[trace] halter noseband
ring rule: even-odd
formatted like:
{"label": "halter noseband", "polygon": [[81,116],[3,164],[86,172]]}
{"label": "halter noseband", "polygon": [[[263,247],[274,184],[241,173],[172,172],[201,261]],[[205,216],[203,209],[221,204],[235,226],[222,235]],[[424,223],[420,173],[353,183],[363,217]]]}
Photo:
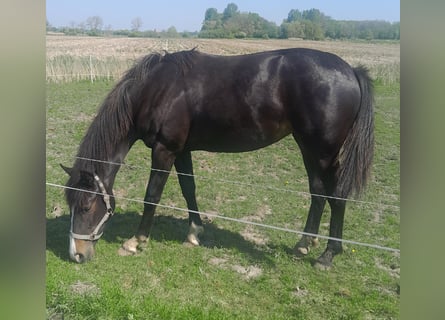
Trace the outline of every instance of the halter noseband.
{"label": "halter noseband", "polygon": [[77,234],[72,231],[70,232],[73,239],[86,240],[92,241],[97,240],[103,235],[102,231],[99,235],[99,231],[102,227],[107,221],[114,213],[110,202],[110,196],[107,192],[102,182],[99,177],[95,173],[94,178],[98,184],[101,192],[107,209],[106,213],[103,217],[99,223],[90,235],[85,235]]}

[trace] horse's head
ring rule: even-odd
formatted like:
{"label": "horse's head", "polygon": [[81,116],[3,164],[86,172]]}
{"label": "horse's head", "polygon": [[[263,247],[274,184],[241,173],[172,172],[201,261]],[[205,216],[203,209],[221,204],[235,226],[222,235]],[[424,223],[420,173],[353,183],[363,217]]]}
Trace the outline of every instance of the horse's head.
{"label": "horse's head", "polygon": [[91,259],[94,255],[94,247],[97,241],[101,237],[106,222],[113,213],[114,202],[107,191],[100,178],[94,173],[82,170],[78,170],[73,168],[68,168],[61,165],[64,170],[68,173],[70,177],[67,183],[66,193],[66,197],[70,210],[71,224],[69,238],[69,250],[70,258],[78,263],[82,263]]}

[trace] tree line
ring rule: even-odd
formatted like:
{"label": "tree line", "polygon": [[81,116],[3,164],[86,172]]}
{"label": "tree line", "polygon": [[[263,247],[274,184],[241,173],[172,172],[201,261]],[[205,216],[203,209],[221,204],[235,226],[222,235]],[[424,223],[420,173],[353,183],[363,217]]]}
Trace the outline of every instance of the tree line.
{"label": "tree line", "polygon": [[190,37],[197,37],[198,33],[197,31],[193,32],[184,31],[179,33],[173,25],[166,30],[149,30],[141,31],[142,21],[140,17],[135,18],[131,21],[132,29],[124,29],[114,30],[110,25],[104,26],[102,18],[98,16],[87,17],[86,21],[77,24],[73,22],[69,26],[57,27],[52,26],[47,19],[46,28],[47,32],[61,33],[73,36],[77,35],[96,36],[113,36],[136,37],[159,38],[167,38]]}
{"label": "tree line", "polygon": [[222,13],[218,12],[216,8],[208,8],[205,12],[201,30],[192,32],[178,32],[173,25],[165,31],[149,30],[141,31],[142,19],[138,17],[131,21],[132,28],[123,30],[113,30],[111,26],[105,26],[100,16],[89,17],[86,21],[77,25],[73,23],[67,27],[55,28],[47,20],[47,31],[60,32],[69,35],[146,37],[154,38],[175,38],[182,37],[219,38],[252,38],[275,39],[301,38],[308,40],[341,39],[360,39],[371,40],[375,39],[388,40],[400,40],[400,22],[391,23],[386,21],[354,21],[336,20],[326,15],[317,9],[313,9],[301,11],[297,9],[290,10],[287,17],[282,22],[280,26],[267,20],[256,13],[239,11],[238,6],[234,3],[229,3]]}
{"label": "tree line", "polygon": [[296,9],[291,10],[280,26],[263,18],[256,13],[244,13],[239,11],[236,3],[229,3],[222,13],[218,13],[217,9],[213,8],[208,8],[205,13],[203,24],[198,37],[207,38],[300,38],[309,40],[340,39],[364,39],[368,40],[377,39],[383,39],[400,40],[400,22],[392,23],[385,21],[352,21],[334,20],[317,9],[313,9],[301,11]]}

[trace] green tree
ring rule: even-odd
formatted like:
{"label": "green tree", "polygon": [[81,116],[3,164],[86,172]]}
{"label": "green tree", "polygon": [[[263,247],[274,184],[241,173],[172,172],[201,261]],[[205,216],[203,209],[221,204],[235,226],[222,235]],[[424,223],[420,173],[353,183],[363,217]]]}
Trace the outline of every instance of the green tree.
{"label": "green tree", "polygon": [[208,8],[205,13],[205,17],[204,21],[214,21],[219,19],[219,15],[217,9],[215,8]]}
{"label": "green tree", "polygon": [[286,21],[289,23],[296,21],[301,21],[302,19],[302,14],[299,10],[295,9],[293,9],[288,13],[288,17]]}
{"label": "green tree", "polygon": [[339,39],[352,39],[356,38],[369,39],[400,39],[400,23],[391,23],[383,21],[340,21],[334,20],[317,9],[304,10],[303,12],[296,9],[290,10],[287,17],[279,27],[263,18],[256,13],[245,13],[239,12],[237,5],[233,3],[229,3],[223,13],[219,13],[215,8],[210,8],[206,10],[202,27],[198,36],[205,38],[243,38],[247,37],[260,38],[301,38],[313,40],[322,40],[326,38]]}
{"label": "green tree", "polygon": [[169,27],[165,33],[165,36],[169,38],[175,38],[179,37],[179,33],[178,33],[176,28],[174,26],[170,26],[172,27]]}
{"label": "green tree", "polygon": [[280,38],[285,38],[283,39],[292,38],[303,38],[304,36],[304,27],[302,22],[292,21],[294,22],[283,22],[280,28]]}
{"label": "green tree", "polygon": [[392,27],[393,39],[400,40],[400,22],[396,22],[392,24]]}
{"label": "green tree", "polygon": [[327,18],[320,10],[316,9],[313,8],[313,9],[303,11],[302,16],[302,17],[304,20],[308,20],[316,24],[322,24]]}
{"label": "green tree", "polygon": [[229,3],[225,9],[223,13],[223,20],[227,20],[233,17],[238,13],[239,13],[238,8],[238,6],[234,3]]}
{"label": "green tree", "polygon": [[[201,28],[201,32],[218,29],[222,27],[222,23],[221,20],[222,14],[218,13],[217,9],[213,8],[210,8],[206,10],[204,19],[203,24]],[[210,32],[205,33],[209,35],[205,37],[210,37]]]}
{"label": "green tree", "polygon": [[324,33],[320,25],[311,21],[307,20],[305,20],[301,23],[303,24],[304,34],[303,38],[309,40],[323,40],[324,38]]}
{"label": "green tree", "polygon": [[283,22],[280,28],[280,38],[289,38],[294,37],[307,39],[314,40],[321,40],[325,38],[325,30],[331,20],[330,18],[317,9],[304,10],[303,13],[296,9],[293,9],[289,11],[287,19],[283,21]]}

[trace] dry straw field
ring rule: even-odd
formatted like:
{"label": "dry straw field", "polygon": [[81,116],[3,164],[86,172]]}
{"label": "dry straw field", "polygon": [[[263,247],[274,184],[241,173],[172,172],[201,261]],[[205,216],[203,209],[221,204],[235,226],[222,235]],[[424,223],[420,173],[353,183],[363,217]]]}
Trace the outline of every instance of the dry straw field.
{"label": "dry straw field", "polygon": [[155,52],[172,52],[196,48],[200,51],[213,54],[228,55],[244,54],[275,49],[298,47],[312,48],[335,53],[353,65],[362,64],[370,68],[373,77],[387,83],[399,82],[400,73],[400,43],[389,42],[383,43],[328,41],[280,40],[233,40],[223,39],[219,40],[201,39],[163,39],[141,38],[111,38],[89,37],[72,37],[57,35],[48,35],[46,39],[47,52],[46,73],[48,82],[60,82],[78,80],[117,79],[140,57]]}

